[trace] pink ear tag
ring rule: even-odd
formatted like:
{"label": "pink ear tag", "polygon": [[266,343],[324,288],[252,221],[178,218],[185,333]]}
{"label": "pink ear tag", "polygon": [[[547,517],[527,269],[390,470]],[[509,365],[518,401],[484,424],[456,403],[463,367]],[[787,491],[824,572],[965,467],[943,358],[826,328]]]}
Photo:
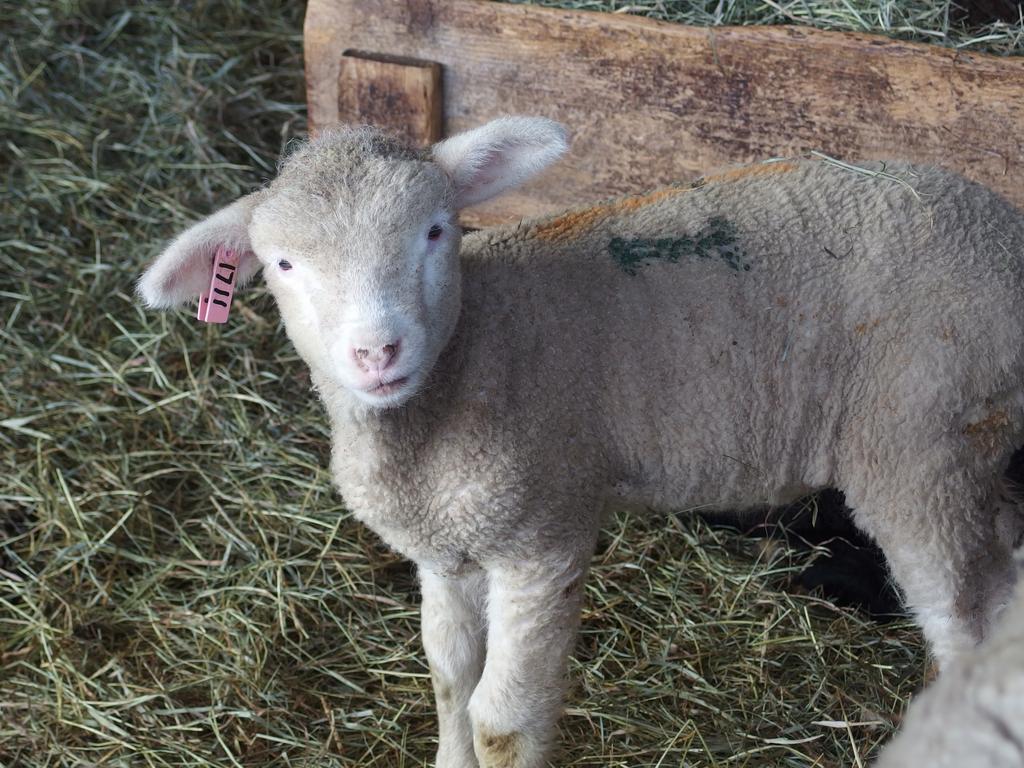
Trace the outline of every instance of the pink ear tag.
{"label": "pink ear tag", "polygon": [[209,323],[226,323],[233,295],[240,257],[233,251],[227,249],[222,246],[217,249],[209,288],[200,296],[197,314],[197,320]]}

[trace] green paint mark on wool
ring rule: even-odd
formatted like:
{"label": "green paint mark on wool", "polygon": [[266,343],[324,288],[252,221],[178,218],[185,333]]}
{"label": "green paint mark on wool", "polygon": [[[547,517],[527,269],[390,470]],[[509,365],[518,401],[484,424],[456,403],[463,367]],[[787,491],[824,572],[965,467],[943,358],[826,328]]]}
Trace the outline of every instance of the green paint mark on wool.
{"label": "green paint mark on wool", "polygon": [[633,277],[641,266],[656,260],[663,260],[674,264],[684,257],[696,257],[702,259],[718,258],[735,271],[749,271],[751,267],[745,260],[746,255],[738,244],[738,231],[732,223],[722,217],[712,217],[707,225],[692,236],[660,238],[612,238],[608,246],[611,256],[622,270]]}

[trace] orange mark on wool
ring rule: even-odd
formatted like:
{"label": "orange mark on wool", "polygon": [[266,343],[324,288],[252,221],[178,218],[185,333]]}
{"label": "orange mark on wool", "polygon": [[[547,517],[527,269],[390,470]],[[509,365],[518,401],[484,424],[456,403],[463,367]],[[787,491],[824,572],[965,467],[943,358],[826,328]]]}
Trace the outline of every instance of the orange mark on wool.
{"label": "orange mark on wool", "polygon": [[978,435],[1000,429],[1010,424],[1008,413],[1005,410],[1001,409],[992,412],[983,420],[966,425],[963,429],[964,434],[970,436]]}
{"label": "orange mark on wool", "polygon": [[613,215],[632,212],[671,197],[714,184],[731,182],[753,177],[783,174],[797,169],[799,164],[792,162],[771,162],[737,168],[700,178],[689,185],[663,188],[643,195],[627,197],[575,211],[570,211],[551,220],[537,225],[533,235],[542,240],[551,241],[578,237],[605,219]]}
{"label": "orange mark on wool", "polygon": [[796,170],[799,166],[796,162],[782,161],[776,162],[763,163],[731,169],[704,177],[696,183],[703,182],[701,186],[736,181],[753,177],[779,175]]}
{"label": "orange mark on wool", "polygon": [[1004,440],[1004,428],[1010,425],[1010,418],[1008,412],[1003,409],[991,411],[988,416],[979,421],[971,423],[965,426],[962,431],[978,449],[990,456],[997,454]]}
{"label": "orange mark on wool", "polygon": [[539,225],[535,228],[535,236],[543,240],[555,240],[575,237],[590,229],[600,221],[612,215],[634,211],[662,200],[686,192],[686,188],[669,187],[640,196],[628,197],[580,210],[571,211]]}
{"label": "orange mark on wool", "polygon": [[864,335],[867,331],[872,330],[880,324],[880,319],[876,319],[872,321],[859,323],[854,326],[854,332],[859,336]]}

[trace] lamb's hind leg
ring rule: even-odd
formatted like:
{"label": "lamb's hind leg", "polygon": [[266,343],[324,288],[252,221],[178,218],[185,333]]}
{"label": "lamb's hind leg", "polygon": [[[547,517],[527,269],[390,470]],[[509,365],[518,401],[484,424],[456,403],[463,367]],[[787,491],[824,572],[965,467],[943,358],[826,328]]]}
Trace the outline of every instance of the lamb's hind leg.
{"label": "lamb's hind leg", "polygon": [[983,639],[992,620],[1008,600],[1015,578],[1011,538],[1006,529],[1000,465],[984,473],[946,465],[892,467],[885,482],[876,481],[846,492],[859,526],[876,539],[886,556],[892,574],[923,631],[941,668],[962,653]]}

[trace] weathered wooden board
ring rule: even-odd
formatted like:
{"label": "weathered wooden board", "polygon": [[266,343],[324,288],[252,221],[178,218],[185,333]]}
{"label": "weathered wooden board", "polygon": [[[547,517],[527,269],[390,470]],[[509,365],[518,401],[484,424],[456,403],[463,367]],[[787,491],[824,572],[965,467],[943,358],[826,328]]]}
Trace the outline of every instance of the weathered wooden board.
{"label": "weathered wooden board", "polygon": [[307,86],[311,122],[318,127],[338,122],[339,66],[344,51],[358,49],[435,61],[442,63],[446,136],[502,114],[541,114],[563,121],[573,133],[573,148],[567,160],[522,191],[465,213],[466,224],[483,225],[693,177],[725,165],[816,150],[847,160],[896,158],[945,165],[995,188],[1024,208],[1024,61],[976,54],[858,34],[825,32],[795,27],[694,28],[616,14],[566,11],[475,0],[310,0],[305,25]]}
{"label": "weathered wooden board", "polygon": [[434,143],[442,137],[442,104],[441,64],[403,57],[353,51],[344,54],[341,58],[338,89],[338,118],[344,122],[363,122],[379,126],[404,136],[414,144],[422,146]]}

